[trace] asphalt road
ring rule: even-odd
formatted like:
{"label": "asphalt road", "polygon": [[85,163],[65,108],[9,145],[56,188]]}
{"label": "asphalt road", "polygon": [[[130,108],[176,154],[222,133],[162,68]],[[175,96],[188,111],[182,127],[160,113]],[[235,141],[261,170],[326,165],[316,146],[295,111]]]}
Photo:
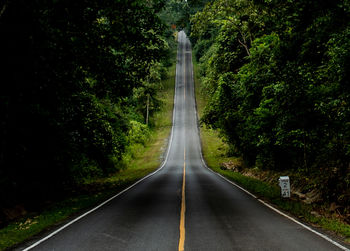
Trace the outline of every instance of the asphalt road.
{"label": "asphalt road", "polygon": [[184,32],[179,32],[179,40],[173,127],[166,161],[162,168],[156,173],[109,202],[97,210],[82,218],[33,248],[35,250],[183,250],[261,250],[340,250],[336,246],[287,218],[280,215],[249,195],[207,169],[202,162],[195,104],[191,54],[191,46]]}

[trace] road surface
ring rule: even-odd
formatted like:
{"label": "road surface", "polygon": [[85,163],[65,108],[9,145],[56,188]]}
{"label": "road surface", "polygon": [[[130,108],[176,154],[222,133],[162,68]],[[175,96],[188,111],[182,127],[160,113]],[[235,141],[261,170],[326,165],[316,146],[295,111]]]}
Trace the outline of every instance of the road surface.
{"label": "road surface", "polygon": [[202,162],[194,93],[191,46],[184,32],[179,32],[179,40],[173,125],[172,133],[166,161],[162,168],[156,173],[109,202],[97,210],[80,219],[56,234],[31,249],[35,250],[163,250],[277,250],[339,250],[338,247],[267,207],[260,202],[212,172],[205,167]]}

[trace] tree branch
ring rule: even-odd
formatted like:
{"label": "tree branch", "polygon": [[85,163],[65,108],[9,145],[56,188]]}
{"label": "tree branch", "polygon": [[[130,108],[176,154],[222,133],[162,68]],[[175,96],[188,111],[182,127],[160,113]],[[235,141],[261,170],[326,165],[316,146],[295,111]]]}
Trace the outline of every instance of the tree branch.
{"label": "tree branch", "polygon": [[240,39],[238,37],[238,42],[244,47],[249,57],[250,56],[251,56],[248,46],[246,44],[242,43]]}

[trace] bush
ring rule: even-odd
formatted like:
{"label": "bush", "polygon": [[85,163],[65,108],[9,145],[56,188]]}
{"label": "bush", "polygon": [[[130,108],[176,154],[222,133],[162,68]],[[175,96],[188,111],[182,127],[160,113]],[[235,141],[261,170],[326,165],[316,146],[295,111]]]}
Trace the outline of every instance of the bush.
{"label": "bush", "polygon": [[145,145],[145,144],[149,138],[150,134],[150,131],[147,125],[144,124],[137,121],[132,120],[130,123],[131,127],[128,134],[128,137],[130,144],[140,144]]}

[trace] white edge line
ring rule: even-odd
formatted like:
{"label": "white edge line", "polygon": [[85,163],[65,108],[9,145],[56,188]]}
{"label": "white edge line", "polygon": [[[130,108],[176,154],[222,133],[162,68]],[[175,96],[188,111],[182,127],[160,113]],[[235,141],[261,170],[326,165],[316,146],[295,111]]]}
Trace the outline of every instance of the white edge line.
{"label": "white edge line", "polygon": [[177,51],[176,69],[175,82],[175,87],[173,106],[173,113],[172,126],[171,133],[166,156],[162,164],[158,169],[144,177],[125,189],[100,204],[94,208],[79,216],[58,229],[26,248],[22,250],[24,251],[28,251],[42,243],[55,235],[69,226],[86,216],[100,208],[109,202],[117,197],[118,197],[138,184],[144,180],[152,176],[158,172],[163,169],[163,168],[167,162],[171,147],[173,139],[174,126],[175,118],[175,111],[176,91],[177,75],[178,77],[177,71],[178,73],[178,63],[177,63],[179,51]]}
{"label": "white edge line", "polygon": [[[228,179],[222,175],[214,171],[210,168],[207,165],[203,157],[201,142],[201,139],[200,141],[200,153],[201,159],[203,164],[208,170],[217,175],[229,183],[243,191],[264,205],[282,216],[283,216],[304,228],[315,234],[336,246],[342,250],[348,251],[350,250],[339,243],[333,240],[327,236],[321,233],[302,223],[290,216],[284,213],[271,205],[260,199],[256,196],[247,190],[240,186],[234,182]],[[192,80],[194,84],[192,56],[191,56],[192,72]],[[197,109],[195,109],[195,113],[197,117],[197,126],[199,130]],[[199,136],[200,140],[200,132],[198,129]]]}
{"label": "white edge line", "polygon": [[336,246],[342,250],[348,251],[350,250],[339,243],[333,240],[327,236],[300,222],[294,218],[286,214],[269,204],[262,200],[257,198],[257,196],[256,196],[240,186],[234,182],[230,180],[218,173],[209,168],[204,160],[201,150],[201,158],[202,162],[207,169],[213,173],[217,175],[229,183],[233,185],[246,193],[264,205],[282,216],[283,216],[297,224],[322,238]]}
{"label": "white edge line", "polygon": [[201,158],[202,162],[207,169],[213,173],[217,175],[229,183],[233,185],[246,193],[264,205],[282,216],[283,216],[297,224],[317,235],[322,238],[336,246],[342,250],[348,251],[350,250],[339,243],[333,240],[327,236],[321,233],[302,223],[290,216],[286,214],[269,204],[262,200],[257,198],[257,196],[256,196],[240,186],[234,182],[230,180],[218,173],[209,168],[204,160],[203,155],[201,150]]}
{"label": "white edge line", "polygon": [[279,214],[287,218],[297,224],[308,230],[322,238],[331,243],[339,248],[343,250],[350,250],[337,242],[333,240],[327,236],[319,232],[304,224],[280,211],[269,204],[260,199],[258,199],[258,201]]}

